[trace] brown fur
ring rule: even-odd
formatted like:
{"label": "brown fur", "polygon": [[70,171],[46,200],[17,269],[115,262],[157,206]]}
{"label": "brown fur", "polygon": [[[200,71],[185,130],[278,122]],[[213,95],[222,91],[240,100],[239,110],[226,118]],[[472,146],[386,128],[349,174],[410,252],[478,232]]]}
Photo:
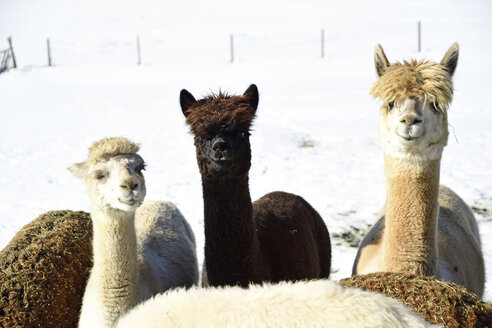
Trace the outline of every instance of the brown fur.
{"label": "brown fur", "polygon": [[339,281],[342,286],[359,288],[393,297],[409,307],[422,316],[424,320],[434,324],[439,324],[447,328],[481,328],[492,327],[492,304],[483,302],[479,298],[462,287],[453,283],[438,280],[433,277],[402,273],[379,272],[363,275],[358,275]]}
{"label": "brown fur", "polygon": [[0,327],[54,327],[64,328],[77,326],[83,293],[89,274],[89,270],[92,266],[92,224],[88,213],[65,211],[53,211],[43,214],[22,228],[4,249],[0,253]]}
{"label": "brown fur", "polygon": [[[319,214],[302,197],[282,192],[271,192],[252,204],[250,196],[248,182],[251,154],[248,131],[254,118],[258,99],[257,87],[253,85],[241,96],[231,96],[221,93],[196,101],[190,93],[183,89],[180,99],[183,112],[195,138],[198,165],[202,176],[205,219],[205,264],[203,284],[209,284],[213,286],[238,285],[246,287],[252,282],[311,279],[328,277],[330,272],[331,256],[331,248],[328,230]],[[212,162],[216,152],[223,152],[230,155],[230,165],[219,169]],[[217,140],[222,140],[223,150],[215,149]]]}
{"label": "brown fur", "polygon": [[252,121],[255,117],[255,111],[252,109],[245,96],[231,96],[226,93],[220,92],[217,94],[212,94],[202,99],[197,101],[191,106],[187,110],[186,122],[190,127],[191,132],[196,136],[207,136],[216,133],[216,131],[249,131]]}

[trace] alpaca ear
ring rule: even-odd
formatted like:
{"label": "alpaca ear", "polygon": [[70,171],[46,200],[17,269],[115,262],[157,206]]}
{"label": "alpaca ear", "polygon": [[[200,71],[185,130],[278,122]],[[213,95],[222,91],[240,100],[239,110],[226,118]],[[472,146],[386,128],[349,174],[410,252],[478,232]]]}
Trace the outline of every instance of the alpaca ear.
{"label": "alpaca ear", "polygon": [[192,94],[185,89],[182,89],[180,93],[180,103],[182,111],[186,118],[186,116],[190,113],[187,113],[187,111],[196,101]]}
{"label": "alpaca ear", "polygon": [[387,58],[381,45],[379,44],[378,44],[375,49],[374,56],[374,60],[376,71],[379,77],[380,77],[384,74],[386,70],[390,65],[390,64]]}
{"label": "alpaca ear", "polygon": [[75,177],[80,178],[85,178],[87,175],[88,170],[88,166],[86,162],[82,162],[80,163],[75,163],[66,168],[68,169],[67,170],[71,172]]}
{"label": "alpaca ear", "polygon": [[459,47],[457,43],[454,43],[448,50],[441,61],[441,64],[445,66],[452,77],[454,73],[457,66],[458,59],[459,55]]}
{"label": "alpaca ear", "polygon": [[251,84],[246,91],[245,91],[243,95],[248,101],[251,107],[256,111],[258,105],[259,99],[259,95],[257,87],[255,84]]}

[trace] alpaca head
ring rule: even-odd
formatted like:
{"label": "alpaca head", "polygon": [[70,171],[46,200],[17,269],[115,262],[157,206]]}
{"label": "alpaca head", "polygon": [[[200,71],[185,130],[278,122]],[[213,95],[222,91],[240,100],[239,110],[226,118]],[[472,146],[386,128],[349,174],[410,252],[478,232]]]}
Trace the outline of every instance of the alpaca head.
{"label": "alpaca head", "polygon": [[447,110],[452,100],[453,92],[452,76],[457,64],[459,49],[455,42],[449,49],[440,63],[413,60],[409,62],[390,64],[381,46],[377,46],[374,54],[376,70],[379,78],[374,84],[371,90],[373,96],[381,99],[384,103],[380,111],[380,135],[383,151],[391,157],[419,160],[439,159],[444,147],[447,143],[448,135]]}
{"label": "alpaca head", "polygon": [[181,90],[180,98],[181,108],[192,133],[194,134],[198,165],[203,177],[232,177],[242,175],[248,172],[250,167],[251,155],[249,136],[250,127],[258,105],[258,91],[256,85],[251,85],[242,96],[230,96],[221,92],[208,96],[203,99],[197,100],[185,89]]}
{"label": "alpaca head", "polygon": [[104,211],[129,212],[134,212],[139,205],[143,202],[146,192],[145,180],[142,171],[145,167],[144,161],[137,153],[139,146],[125,138],[121,137],[114,138],[105,138],[94,143],[89,150],[89,155],[87,161],[80,163],[73,164],[67,169],[77,177],[85,180],[92,206]]}

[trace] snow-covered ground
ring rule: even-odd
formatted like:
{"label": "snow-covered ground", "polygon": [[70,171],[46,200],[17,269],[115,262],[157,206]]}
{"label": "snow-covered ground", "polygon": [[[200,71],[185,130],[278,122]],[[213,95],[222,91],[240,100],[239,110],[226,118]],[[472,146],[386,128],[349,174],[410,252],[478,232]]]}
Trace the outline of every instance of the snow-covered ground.
{"label": "snow-covered ground", "polygon": [[[455,98],[449,114],[451,127],[450,139],[442,160],[441,181],[452,188],[474,208],[480,225],[488,279],[485,299],[492,301],[492,212],[492,128],[492,107],[489,102],[492,70],[489,57],[492,52],[492,3],[487,0],[384,1],[260,0],[241,1],[229,0],[187,1],[131,0],[0,0],[0,50],[7,47],[6,37],[12,35],[19,69],[0,74],[0,247],[4,247],[20,228],[43,212],[55,209],[90,210],[84,184],[72,177],[65,169],[70,163],[85,160],[90,143],[103,137],[123,135],[142,144],[141,153],[148,164],[146,172],[148,199],[167,199],[176,203],[193,226],[198,242],[199,257],[203,260],[203,203],[194,147],[178,103],[179,91],[184,87],[198,97],[221,88],[232,93],[242,93],[252,82],[259,86],[260,103],[252,137],[253,160],[250,175],[250,187],[253,200],[272,190],[283,190],[301,195],[319,211],[332,234],[333,254],[333,279],[349,277],[356,250],[347,239],[365,231],[374,220],[385,199],[383,160],[377,132],[379,102],[370,98],[368,92],[375,79],[373,48],[381,42],[391,62],[414,57],[439,60],[454,41],[460,44],[460,59],[455,78]],[[50,37],[54,67],[47,67],[46,40]],[[422,52],[417,52],[417,23],[422,21]],[[325,58],[320,58],[320,30],[325,29]],[[234,34],[235,62],[230,64],[229,37]],[[141,42],[142,66],[137,66],[136,35]]]}

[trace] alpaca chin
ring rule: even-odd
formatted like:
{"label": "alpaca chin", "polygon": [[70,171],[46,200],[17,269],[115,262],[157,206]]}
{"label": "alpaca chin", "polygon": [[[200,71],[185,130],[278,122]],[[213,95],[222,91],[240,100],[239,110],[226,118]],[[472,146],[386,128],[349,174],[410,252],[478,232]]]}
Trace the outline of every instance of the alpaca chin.
{"label": "alpaca chin", "polygon": [[222,173],[231,169],[232,167],[232,161],[230,160],[211,160],[210,162],[214,170]]}
{"label": "alpaca chin", "polygon": [[140,203],[136,201],[133,203],[127,203],[119,201],[117,203],[113,205],[113,208],[120,210],[124,212],[135,212],[138,207]]}

